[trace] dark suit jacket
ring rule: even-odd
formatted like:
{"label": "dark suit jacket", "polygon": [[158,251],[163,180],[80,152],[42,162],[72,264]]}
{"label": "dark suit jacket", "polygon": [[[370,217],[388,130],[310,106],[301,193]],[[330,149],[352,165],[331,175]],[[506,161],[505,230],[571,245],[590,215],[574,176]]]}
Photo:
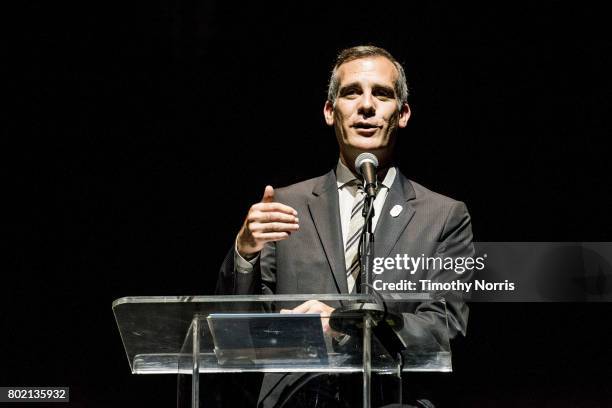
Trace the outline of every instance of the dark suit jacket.
{"label": "dark suit jacket", "polygon": [[[217,294],[308,294],[347,293],[344,253],[338,201],[338,191],[335,172],[331,171],[325,175],[275,190],[276,201],[289,205],[297,211],[300,222],[300,229],[285,240],[266,245],[254,267],[253,273],[243,274],[234,272],[234,247],[230,250],[221,268],[217,286]],[[376,257],[394,257],[398,254],[413,256],[470,257],[474,255],[470,217],[464,204],[431,191],[404,177],[399,170],[387,196],[374,233]],[[462,302],[424,302],[404,305],[401,311],[404,317],[404,327],[400,334],[409,343],[429,341],[429,337],[436,338],[446,331],[445,310],[448,314],[448,330],[451,337],[459,333],[465,334],[469,308]],[[398,282],[409,277],[405,270],[394,270],[385,272],[375,278],[390,282]],[[421,276],[416,279],[447,280],[458,277],[452,272],[429,270],[426,276]],[[392,217],[389,210],[398,204],[404,208],[397,217]],[[460,278],[466,280],[470,278],[469,271]]]}

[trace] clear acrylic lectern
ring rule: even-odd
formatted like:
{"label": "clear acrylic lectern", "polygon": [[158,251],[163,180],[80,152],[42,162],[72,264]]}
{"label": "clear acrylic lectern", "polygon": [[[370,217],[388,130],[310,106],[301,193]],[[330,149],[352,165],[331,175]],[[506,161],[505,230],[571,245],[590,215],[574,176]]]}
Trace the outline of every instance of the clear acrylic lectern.
{"label": "clear acrylic lectern", "polygon": [[[370,407],[370,375],[389,376],[398,387],[396,402],[401,402],[401,372],[420,371],[452,372],[451,356],[446,315],[441,323],[427,328],[414,326],[402,311],[411,303],[434,302],[427,294],[370,296],[361,294],[351,295],[313,295],[240,296],[124,297],[113,302],[113,310],[132,373],[137,374],[179,374],[179,383],[188,375],[190,379],[190,406],[196,408],[206,405],[200,398],[200,375],[227,373],[332,373],[337,374],[360,373],[363,377],[363,407]],[[385,310],[395,311],[399,319],[388,319],[377,322],[351,314],[336,316],[285,313],[307,300],[318,300],[336,308],[361,302],[384,302]],[[177,399],[179,405],[183,399],[179,395]]]}

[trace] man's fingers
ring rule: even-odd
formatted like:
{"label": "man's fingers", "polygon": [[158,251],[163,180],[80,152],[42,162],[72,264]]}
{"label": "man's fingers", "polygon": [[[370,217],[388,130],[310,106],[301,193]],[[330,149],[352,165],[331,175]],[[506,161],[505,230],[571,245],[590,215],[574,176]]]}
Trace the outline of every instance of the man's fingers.
{"label": "man's fingers", "polygon": [[272,186],[268,185],[265,188],[263,197],[261,202],[264,203],[270,203],[274,201],[274,190]]}
{"label": "man's fingers", "polygon": [[331,315],[331,312],[321,308],[316,305],[312,305],[305,309],[293,309],[292,313],[313,314],[319,314],[324,324],[328,324],[329,319]]}
{"label": "man's fingers", "polygon": [[297,211],[291,207],[277,202],[262,202],[256,204],[251,207],[251,211],[252,210],[263,212],[282,212],[287,214],[297,216]]}
{"label": "man's fingers", "polygon": [[328,333],[332,331],[331,330],[329,323],[329,318],[323,318],[322,316],[321,320],[323,331],[324,333]]}
{"label": "man's fingers", "polygon": [[310,300],[308,301],[303,303],[299,305],[293,309],[293,313],[310,313],[311,308],[318,302],[314,300]]}
{"label": "man's fingers", "polygon": [[299,225],[295,223],[280,223],[282,222],[262,223],[254,222],[249,225],[250,230],[254,233],[255,232],[294,232],[299,229]]}
{"label": "man's fingers", "polygon": [[331,307],[319,301],[313,300],[309,300],[299,305],[290,311],[286,309],[282,309],[281,313],[308,314],[319,314],[321,318],[322,327],[324,332],[327,333],[331,332],[331,329],[329,325],[329,318],[334,309]]}
{"label": "man's fingers", "polygon": [[268,242],[281,240],[286,238],[290,235],[289,234],[288,232],[254,232],[253,235],[254,238],[260,241]]}
{"label": "man's fingers", "polygon": [[326,304],[316,300],[310,300],[303,303],[293,309],[293,313],[315,313],[319,314],[323,317],[329,317],[334,309]]}
{"label": "man's fingers", "polygon": [[299,219],[293,215],[275,211],[276,212],[268,212],[254,211],[249,214],[247,218],[249,222],[262,222],[260,223],[273,222],[299,223]]}

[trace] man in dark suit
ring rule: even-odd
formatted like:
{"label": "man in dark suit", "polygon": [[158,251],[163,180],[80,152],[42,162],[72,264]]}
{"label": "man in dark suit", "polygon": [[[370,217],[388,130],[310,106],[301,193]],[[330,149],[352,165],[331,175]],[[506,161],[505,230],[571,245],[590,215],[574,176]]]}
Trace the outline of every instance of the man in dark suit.
{"label": "man in dark suit", "polygon": [[[370,46],[360,46],[341,51],[334,67],[323,112],[327,124],[334,127],[340,153],[339,161],[335,169],[322,176],[276,190],[267,185],[261,202],[252,206],[238,235],[235,244],[222,265],[217,287],[217,293],[242,294],[350,293],[359,290],[359,266],[349,248],[356,235],[355,216],[359,213],[359,177],[354,165],[355,159],[361,152],[372,152],[379,159],[378,176],[380,187],[374,204],[375,212],[373,223],[376,257],[394,257],[398,255],[447,257],[456,258],[473,256],[470,217],[464,204],[433,192],[403,176],[392,162],[392,155],[398,129],[406,127],[411,113],[407,100],[408,89],[403,68],[386,50]],[[401,335],[409,339],[431,335],[446,327],[446,312],[450,335],[465,334],[468,313],[467,306],[461,302],[424,302],[410,305],[404,312],[404,326]],[[312,300],[296,307],[293,312],[330,314],[335,306]],[[386,282],[398,282],[409,277],[407,270],[395,269],[386,272],[379,277]],[[420,279],[449,280],[434,268],[427,271],[427,276]],[[468,279],[469,271],[463,278]]]}

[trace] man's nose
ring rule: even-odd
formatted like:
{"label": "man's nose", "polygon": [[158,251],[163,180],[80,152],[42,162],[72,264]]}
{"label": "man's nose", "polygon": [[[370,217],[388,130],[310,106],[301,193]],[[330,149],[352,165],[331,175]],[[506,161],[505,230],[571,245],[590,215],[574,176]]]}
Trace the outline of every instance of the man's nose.
{"label": "man's nose", "polygon": [[369,92],[362,94],[358,108],[358,113],[366,117],[370,117],[375,115],[375,103],[373,97]]}

